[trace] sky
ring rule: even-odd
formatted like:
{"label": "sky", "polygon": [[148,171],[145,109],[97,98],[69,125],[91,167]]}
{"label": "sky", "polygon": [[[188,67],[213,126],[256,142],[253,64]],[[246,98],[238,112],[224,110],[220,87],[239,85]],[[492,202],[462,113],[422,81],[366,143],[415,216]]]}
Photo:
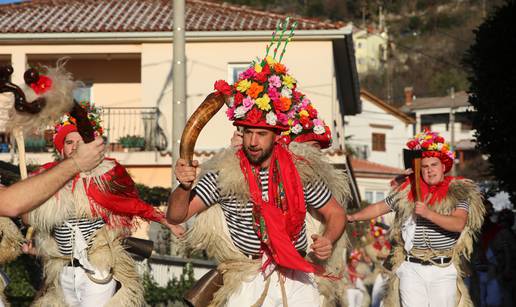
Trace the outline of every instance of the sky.
{"label": "sky", "polygon": [[19,0],[0,0],[0,4],[6,3],[21,2],[23,1]]}

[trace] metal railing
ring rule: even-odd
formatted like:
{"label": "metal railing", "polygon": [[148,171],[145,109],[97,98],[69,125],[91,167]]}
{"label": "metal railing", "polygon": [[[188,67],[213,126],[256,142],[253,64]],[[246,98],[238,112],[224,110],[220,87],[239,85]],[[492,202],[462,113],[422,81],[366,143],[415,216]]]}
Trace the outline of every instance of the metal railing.
{"label": "metal railing", "polygon": [[105,132],[104,134],[107,139],[108,144],[110,144],[112,150],[116,150],[121,147],[124,148],[133,148],[137,150],[144,150],[148,151],[155,150],[158,138],[157,119],[158,121],[158,109],[155,107],[102,107],[102,119]]}

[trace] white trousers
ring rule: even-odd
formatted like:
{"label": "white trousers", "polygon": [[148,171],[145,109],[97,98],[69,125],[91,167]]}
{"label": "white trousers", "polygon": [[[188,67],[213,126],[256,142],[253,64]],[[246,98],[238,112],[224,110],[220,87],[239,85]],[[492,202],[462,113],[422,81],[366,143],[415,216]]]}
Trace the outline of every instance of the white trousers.
{"label": "white trousers", "polygon": [[371,307],[379,307],[383,306],[383,305],[382,301],[386,293],[386,283],[387,279],[383,277],[382,273],[379,273],[375,280],[374,284],[373,285],[371,297]]}
{"label": "white trousers", "polygon": [[457,271],[453,264],[443,268],[432,265],[422,265],[417,263],[413,263],[405,261],[401,264],[396,273],[400,280],[400,293],[402,306],[407,307],[411,307],[415,306],[422,307],[454,307],[456,304]]}
{"label": "white trousers", "polygon": [[[292,270],[285,270],[282,274],[284,277],[284,284],[288,306],[303,307],[312,307],[320,306],[320,298],[313,274]],[[260,273],[250,281],[243,281],[240,290],[228,298],[227,307],[237,307],[250,306],[257,302],[263,292],[266,282],[262,274]],[[270,283],[264,303],[261,305],[264,307],[270,307],[283,306],[282,293],[278,272],[273,272],[270,276]]]}
{"label": "white trousers", "polygon": [[76,307],[99,307],[104,306],[115,293],[116,285],[116,281],[113,279],[105,284],[98,284],[90,280],[86,274],[83,268],[79,267],[66,266],[60,274],[60,284],[64,294],[65,301],[69,306]]}

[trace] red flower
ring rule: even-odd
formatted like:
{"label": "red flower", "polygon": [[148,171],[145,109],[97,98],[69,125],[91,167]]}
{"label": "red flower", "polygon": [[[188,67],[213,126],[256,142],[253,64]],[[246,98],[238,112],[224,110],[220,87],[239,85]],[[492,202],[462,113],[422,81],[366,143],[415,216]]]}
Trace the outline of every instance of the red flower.
{"label": "red flower", "polygon": [[302,117],[300,121],[302,124],[303,129],[308,130],[312,129],[314,125],[312,121],[308,120],[307,122],[303,123],[303,119]]}
{"label": "red flower", "polygon": [[295,101],[300,101],[302,96],[304,95],[302,93],[297,91],[293,89],[292,92],[292,97],[293,97]]}
{"label": "red flower", "polygon": [[38,80],[36,81],[38,82],[31,83],[30,86],[34,91],[35,93],[39,95],[43,94],[49,90],[52,86],[52,80],[46,76],[44,75],[40,75]]}
{"label": "red flower", "polygon": [[262,112],[256,108],[253,108],[252,110],[247,113],[247,120],[252,123],[255,124],[261,120],[262,116]]}
{"label": "red flower", "polygon": [[435,139],[435,142],[438,143],[443,143],[445,142],[443,137],[439,136],[438,135]]}
{"label": "red flower", "polygon": [[410,149],[414,149],[418,144],[419,143],[415,140],[412,140],[407,143],[407,147]]}
{"label": "red flower", "polygon": [[429,148],[432,143],[430,141],[426,141],[421,144],[422,148],[427,149]]}
{"label": "red flower", "polygon": [[267,74],[266,74],[262,71],[263,72],[258,73],[254,78],[256,81],[262,84],[266,82],[268,78]]}
{"label": "red flower", "polygon": [[243,100],[244,96],[239,92],[237,92],[234,97],[234,102],[235,106],[237,106],[241,104]]}
{"label": "red flower", "polygon": [[309,123],[310,121],[309,117],[303,116],[301,116],[299,120],[301,124],[303,127]]}
{"label": "red flower", "polygon": [[308,111],[310,118],[312,118],[312,119],[317,117],[318,113],[316,109],[311,105],[311,104],[307,106],[306,110]]}
{"label": "red flower", "polygon": [[223,94],[227,96],[231,95],[232,89],[231,87],[226,81],[222,80],[217,80],[214,85],[214,89],[219,93]]}
{"label": "red flower", "polygon": [[271,73],[271,72],[268,64],[267,64],[263,66],[262,71],[261,73],[265,75],[267,78]]}

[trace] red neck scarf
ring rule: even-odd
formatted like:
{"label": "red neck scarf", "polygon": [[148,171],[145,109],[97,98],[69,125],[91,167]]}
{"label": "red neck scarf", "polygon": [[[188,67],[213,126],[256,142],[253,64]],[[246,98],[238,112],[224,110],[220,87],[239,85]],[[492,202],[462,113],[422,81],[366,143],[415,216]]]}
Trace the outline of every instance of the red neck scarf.
{"label": "red neck scarf", "polygon": [[[442,201],[446,197],[449,187],[450,182],[454,179],[460,178],[459,177],[445,176],[443,180],[439,183],[435,185],[429,186],[420,176],[420,184],[422,201],[426,202],[426,204],[431,206],[438,202]],[[408,195],[409,201],[415,201],[415,194],[416,196],[415,185],[410,184],[415,180],[413,174],[407,178],[407,180],[402,184],[401,189],[405,189],[406,187],[410,185],[410,191]]]}
{"label": "red neck scarf", "polygon": [[268,261],[264,262],[262,268],[263,272],[272,261],[279,266],[300,271],[322,273],[322,269],[307,261],[299,254],[295,247],[296,242],[304,224],[306,209],[302,182],[293,161],[293,156],[289,151],[279,144],[275,144],[272,152],[268,180],[268,200],[263,199],[260,183],[259,168],[251,164],[242,149],[238,151],[237,155],[240,161],[240,166],[248,184],[253,204],[253,214],[255,230],[261,241],[262,249],[268,255]]}

